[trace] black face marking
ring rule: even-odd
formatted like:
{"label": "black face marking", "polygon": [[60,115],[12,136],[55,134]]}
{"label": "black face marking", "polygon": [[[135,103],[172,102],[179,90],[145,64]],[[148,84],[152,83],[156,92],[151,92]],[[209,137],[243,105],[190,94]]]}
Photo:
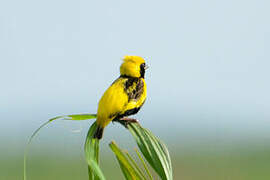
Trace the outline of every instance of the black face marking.
{"label": "black face marking", "polygon": [[145,65],[146,67],[145,63],[142,63],[140,66],[140,74],[143,79],[145,75]]}

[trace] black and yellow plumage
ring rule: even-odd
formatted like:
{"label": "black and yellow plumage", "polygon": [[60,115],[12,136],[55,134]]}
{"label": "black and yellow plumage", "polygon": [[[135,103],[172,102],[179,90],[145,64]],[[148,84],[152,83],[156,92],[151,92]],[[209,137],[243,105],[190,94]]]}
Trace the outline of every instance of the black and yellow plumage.
{"label": "black and yellow plumage", "polygon": [[135,114],[139,111],[141,107],[144,103],[147,95],[147,90],[145,80],[144,81],[145,70],[147,67],[144,59],[138,56],[125,56],[122,63],[120,67],[120,77],[114,81],[110,87],[106,90],[99,102],[97,114],[97,123],[98,127],[94,135],[94,139],[95,138],[101,139],[102,137],[104,128],[112,121],[116,121],[121,119],[121,118]]}

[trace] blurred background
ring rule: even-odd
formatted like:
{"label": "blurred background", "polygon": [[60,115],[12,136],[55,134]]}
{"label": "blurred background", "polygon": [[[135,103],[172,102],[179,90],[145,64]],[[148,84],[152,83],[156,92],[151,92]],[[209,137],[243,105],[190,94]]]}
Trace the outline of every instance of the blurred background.
{"label": "blurred background", "polygon": [[[22,179],[23,165],[23,151],[32,132],[48,119],[60,115],[83,113],[96,113],[98,101],[107,87],[119,76],[119,68],[123,55],[138,55],[144,57],[150,67],[146,73],[146,79],[148,86],[148,98],[143,108],[136,116],[144,127],[148,128],[168,145],[173,163],[175,179],[196,180],[263,180],[270,179],[270,110],[269,82],[270,52],[270,2],[265,0],[237,0],[217,1],[211,0],[201,1],[197,0],[181,1],[132,1],[126,0],[104,1],[82,0],[77,1],[51,0],[44,1],[24,0],[0,1],[0,112],[1,116],[0,137],[0,180]],[[28,162],[28,176],[30,180],[65,179],[87,179],[87,170],[84,158],[83,146],[87,131],[93,121],[79,122],[57,121],[42,129],[31,145]],[[136,145],[127,130],[117,124],[110,124],[106,129],[101,146],[101,164],[108,179],[124,179],[113,154],[107,146],[110,141],[115,140],[121,147],[132,151]]]}

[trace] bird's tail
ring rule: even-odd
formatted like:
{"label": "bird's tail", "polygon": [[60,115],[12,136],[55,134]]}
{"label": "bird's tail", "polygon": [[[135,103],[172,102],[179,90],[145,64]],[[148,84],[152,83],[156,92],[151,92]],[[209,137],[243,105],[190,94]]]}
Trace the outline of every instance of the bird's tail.
{"label": "bird's tail", "polygon": [[98,125],[96,130],[94,134],[94,138],[101,139],[103,135],[104,128]]}

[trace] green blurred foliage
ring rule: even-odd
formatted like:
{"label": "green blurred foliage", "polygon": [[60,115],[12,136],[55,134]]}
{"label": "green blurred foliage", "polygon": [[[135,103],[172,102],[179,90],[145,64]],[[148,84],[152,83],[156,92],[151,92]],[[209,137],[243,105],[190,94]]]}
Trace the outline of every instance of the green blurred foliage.
{"label": "green blurred foliage", "polygon": [[[174,149],[170,149],[173,167],[174,179],[181,180],[233,180],[265,180],[270,179],[269,164],[270,166],[270,147],[252,148],[238,148],[222,151],[213,149],[208,150],[198,147],[195,149],[188,151],[179,147]],[[82,179],[88,179],[87,166],[83,154],[77,156],[73,155],[62,154],[59,152],[51,153],[42,152],[38,153],[30,153],[28,164],[28,180],[54,180],[63,179],[67,180]],[[16,155],[1,157],[0,172],[0,180],[9,180],[22,179],[23,173],[23,154],[16,154]],[[101,167],[104,171],[105,176],[113,180],[116,179],[124,179],[124,178],[113,154],[104,154],[101,158]]]}

